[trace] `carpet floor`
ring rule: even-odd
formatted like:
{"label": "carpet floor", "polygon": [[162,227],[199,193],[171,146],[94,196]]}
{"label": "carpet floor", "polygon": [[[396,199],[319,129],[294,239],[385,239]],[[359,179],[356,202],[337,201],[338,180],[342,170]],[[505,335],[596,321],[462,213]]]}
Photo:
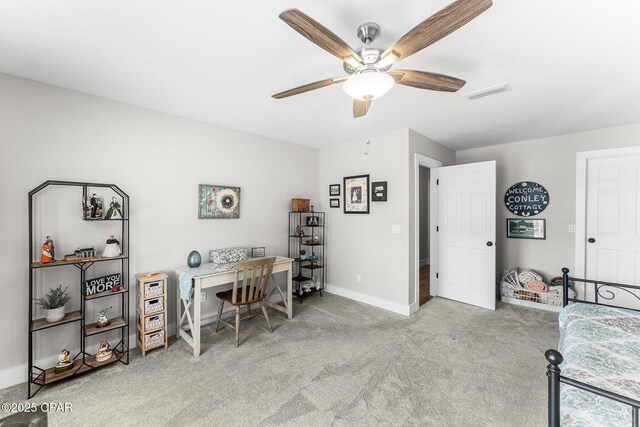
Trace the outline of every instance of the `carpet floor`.
{"label": "carpet floor", "polygon": [[[290,321],[272,311],[271,318],[276,331],[271,334],[261,327],[265,319],[256,317],[242,323],[240,348],[234,348],[234,332],[226,328],[216,334],[212,325],[203,329],[203,355],[194,359],[191,348],[182,340],[172,340],[168,351],[154,350],[144,358],[134,350],[130,365],[114,364],[95,372],[45,388],[34,398],[33,402],[70,402],[74,406],[71,413],[49,414],[49,426],[239,426],[262,425],[307,426],[323,425],[538,426],[546,425],[546,383],[544,350],[557,347],[558,336],[556,314],[504,304],[492,312],[440,298],[431,299],[415,316],[406,317],[325,293],[323,297],[313,296],[294,306],[294,319]],[[26,384],[0,390],[0,402],[25,402]]]}

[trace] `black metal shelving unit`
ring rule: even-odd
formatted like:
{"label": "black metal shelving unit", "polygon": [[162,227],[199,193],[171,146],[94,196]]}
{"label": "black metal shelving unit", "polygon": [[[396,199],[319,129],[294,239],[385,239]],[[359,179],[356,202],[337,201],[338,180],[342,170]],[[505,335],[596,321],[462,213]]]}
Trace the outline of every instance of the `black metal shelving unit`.
{"label": "black metal shelving unit", "polygon": [[[97,369],[115,362],[129,364],[129,225],[130,211],[129,196],[116,185],[112,184],[81,182],[59,181],[50,180],[43,183],[29,192],[29,327],[28,354],[29,358],[28,383],[28,399],[32,398],[46,385]],[[34,238],[34,199],[36,195],[50,186],[68,186],[82,188],[83,201],[87,199],[89,188],[109,188],[121,199],[122,219],[86,219],[82,211],[82,219],[93,222],[107,221],[121,221],[121,256],[109,258],[98,258],[80,261],[55,261],[43,264],[35,261],[37,247]],[[62,320],[48,324],[45,319],[34,319],[34,289],[36,285],[35,270],[55,268],[63,266],[74,266],[80,271],[80,294],[81,300],[80,309],[66,314]],[[79,332],[80,338],[80,350],[73,358],[73,368],[65,373],[55,373],[54,367],[44,369],[34,365],[34,335],[40,331],[68,324],[80,324]],[[87,270],[97,262],[120,262],[121,291],[89,295],[85,295],[85,283]],[[111,324],[105,327],[97,328],[95,323],[87,324],[85,320],[85,302],[109,297],[120,298],[121,316],[110,319]],[[112,357],[105,361],[97,362],[96,356],[86,352],[86,338],[106,332],[120,330],[120,339],[112,349]]]}
{"label": "black metal shelving unit", "polygon": [[[325,217],[325,212],[289,212],[289,234],[288,253],[289,257],[294,259],[293,284],[293,291],[300,299],[301,304],[304,297],[319,292],[321,297],[325,286],[326,238]],[[307,225],[307,219],[313,216],[318,217],[318,221],[317,225]],[[318,257],[315,263],[308,258],[314,254]],[[296,234],[296,229],[299,225],[304,234]],[[302,258],[300,252],[301,248],[306,250],[305,258]],[[304,286],[307,284],[313,283],[316,279],[316,286]],[[313,238],[317,238],[317,242],[313,242]]]}

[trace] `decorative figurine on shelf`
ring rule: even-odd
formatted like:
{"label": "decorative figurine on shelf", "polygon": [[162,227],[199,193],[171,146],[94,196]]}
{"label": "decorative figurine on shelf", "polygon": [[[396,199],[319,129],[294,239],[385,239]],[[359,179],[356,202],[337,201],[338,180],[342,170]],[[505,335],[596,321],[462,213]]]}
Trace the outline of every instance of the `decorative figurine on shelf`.
{"label": "decorative figurine on shelf", "polygon": [[304,231],[303,231],[301,226],[300,225],[296,225],[294,235],[297,236],[304,236]]}
{"label": "decorative figurine on shelf", "polygon": [[108,341],[101,341],[99,347],[98,351],[96,355],[96,361],[98,362],[102,362],[107,360],[111,358],[112,356],[112,352],[111,347]]}
{"label": "decorative figurine on shelf", "polygon": [[111,292],[119,292],[121,289],[122,288],[120,283],[118,278],[118,280],[112,287]]}
{"label": "decorative figurine on shelf", "polygon": [[306,250],[304,249],[300,249],[299,254],[300,252],[300,260],[304,260],[306,259],[305,254],[306,256]]}
{"label": "decorative figurine on shelf", "polygon": [[41,262],[42,264],[49,263],[55,260],[55,254],[54,243],[51,236],[47,236],[46,240],[42,247]]}
{"label": "decorative figurine on shelf", "polygon": [[107,244],[102,254],[102,258],[107,258],[116,257],[121,255],[121,250],[119,245],[119,241],[116,239],[114,235],[111,235],[109,239],[107,239],[106,244]]}
{"label": "decorative figurine on shelf", "polygon": [[58,357],[58,362],[54,369],[55,374],[66,372],[72,369],[73,363],[70,356],[70,352],[64,348]]}
{"label": "decorative figurine on shelf", "polygon": [[[98,207],[98,196],[96,196],[96,193],[93,193],[89,199],[89,204],[91,207],[91,218],[97,218],[98,216],[98,209],[102,210],[103,209]],[[100,216],[102,216],[102,212],[100,212]]]}
{"label": "decorative figurine on shelf", "polygon": [[317,264],[318,262],[318,256],[314,253],[316,252],[312,252],[312,254],[309,258],[310,263],[313,265]]}
{"label": "decorative figurine on shelf", "polygon": [[116,196],[112,197],[112,201],[105,217],[105,219],[121,219],[123,218],[122,214],[120,210],[120,205],[116,200]]}
{"label": "decorative figurine on shelf", "polygon": [[97,316],[97,322],[96,327],[101,328],[99,327],[104,327],[110,325],[110,321],[106,314],[108,310],[109,310],[113,307],[111,305],[110,307],[102,310],[98,311]]}

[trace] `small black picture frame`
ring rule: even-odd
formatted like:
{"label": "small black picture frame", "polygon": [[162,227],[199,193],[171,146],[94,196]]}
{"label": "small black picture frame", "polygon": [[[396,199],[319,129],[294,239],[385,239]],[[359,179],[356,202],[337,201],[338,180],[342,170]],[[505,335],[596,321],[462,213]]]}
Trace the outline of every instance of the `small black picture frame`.
{"label": "small black picture frame", "polygon": [[330,184],[329,187],[329,196],[331,197],[340,196],[340,184]]}
{"label": "small black picture frame", "polygon": [[387,202],[387,181],[382,181],[380,182],[373,182],[371,186],[371,202]]}
{"label": "small black picture frame", "polygon": [[251,258],[254,258],[265,257],[266,253],[266,248],[264,247],[256,247],[251,249]]}
{"label": "small black picture frame", "polygon": [[532,218],[506,218],[507,232],[507,238],[529,239],[542,240],[546,240],[546,219]]}
{"label": "small black picture frame", "polygon": [[330,208],[340,208],[340,199],[338,198],[334,198],[330,199]]}

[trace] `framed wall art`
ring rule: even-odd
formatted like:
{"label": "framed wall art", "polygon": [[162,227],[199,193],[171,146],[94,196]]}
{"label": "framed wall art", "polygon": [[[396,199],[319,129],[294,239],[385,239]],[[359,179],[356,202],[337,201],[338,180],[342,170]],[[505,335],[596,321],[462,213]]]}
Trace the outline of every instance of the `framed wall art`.
{"label": "framed wall art", "polygon": [[546,240],[546,219],[534,219],[510,218],[505,221],[507,221],[507,237],[510,238],[533,239]]}
{"label": "framed wall art", "polygon": [[235,219],[239,218],[240,212],[240,187],[201,184],[199,187],[199,219]]}
{"label": "framed wall art", "polygon": [[387,182],[386,181],[382,182],[372,182],[371,201],[374,202],[378,202],[387,201]]}
{"label": "framed wall art", "polygon": [[339,208],[340,206],[340,199],[336,198],[332,198],[331,200],[330,198],[330,207],[333,208]]}
{"label": "framed wall art", "polygon": [[506,192],[504,198],[505,205],[512,214],[524,217],[534,216],[542,212],[549,205],[549,194],[545,187],[535,182],[528,181],[524,181],[512,185]]}
{"label": "framed wall art", "polygon": [[344,213],[349,214],[369,214],[369,175],[357,175],[359,176],[344,177]]}
{"label": "framed wall art", "polygon": [[329,195],[332,197],[336,196],[340,196],[340,184],[332,184],[330,185],[329,186]]}

